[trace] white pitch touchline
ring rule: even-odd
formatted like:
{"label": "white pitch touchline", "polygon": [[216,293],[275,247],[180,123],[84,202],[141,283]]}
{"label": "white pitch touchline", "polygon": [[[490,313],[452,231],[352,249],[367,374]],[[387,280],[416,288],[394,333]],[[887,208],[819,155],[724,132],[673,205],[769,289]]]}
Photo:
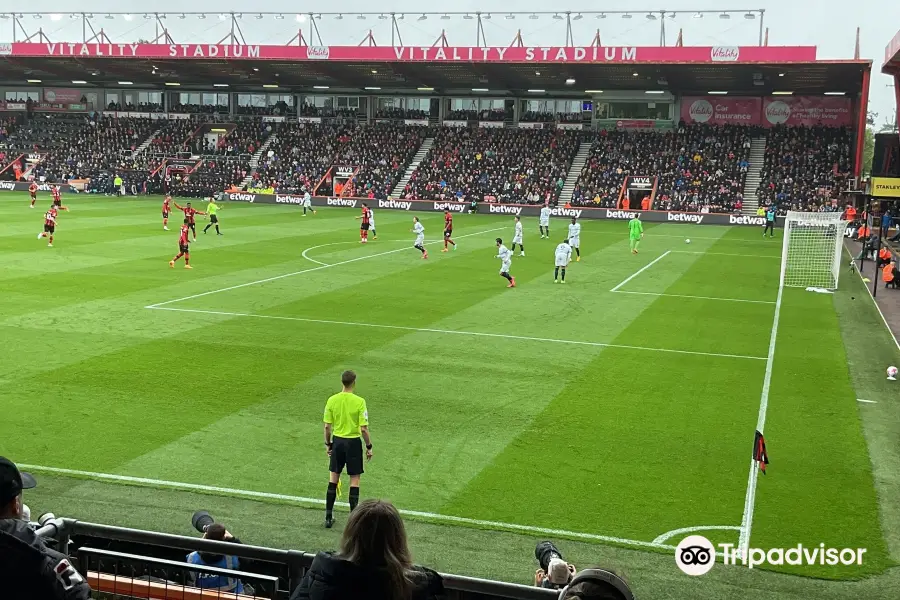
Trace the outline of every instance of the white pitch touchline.
{"label": "white pitch touchline", "polygon": [[357,327],[365,327],[416,332],[506,339],[608,348],[613,348],[668,353],[742,359],[755,360],[766,360],[765,357],[660,348],[626,345],[607,343],[549,338],[457,330],[447,330],[432,328],[420,328],[405,326],[342,321],[296,317],[232,312],[157,306],[148,306],[147,309],[236,317],[254,318]]}
{"label": "white pitch touchline", "polygon": [[[778,326],[783,295],[783,273],[785,257],[783,251],[782,266],[782,273],[777,296],[764,377],[757,422],[756,430],[763,433],[766,419],[767,407],[772,375]],[[739,540],[738,549],[741,553],[746,553],[749,548],[749,544],[752,528],[752,523],[755,506],[755,496],[758,477],[758,466],[755,460],[751,457],[746,495]]]}
{"label": "white pitch touchline", "polygon": [[613,288],[610,292],[616,292],[620,288],[649,268],[666,256],[672,251],[667,251],[643,267],[620,283]]}
{"label": "white pitch touchline", "polygon": [[[319,506],[326,504],[323,499],[312,498],[196,484],[112,474],[25,464],[19,464],[20,468],[49,473],[85,477],[98,480],[137,484],[200,492],[216,493],[262,499],[271,499]],[[420,511],[399,509],[401,515],[481,527],[490,527],[500,529],[574,538],[625,545],[666,550],[675,550],[674,546],[652,542],[602,535],[483,520]],[[348,507],[348,503],[338,502],[340,506]]]}
{"label": "white pitch touchline", "polygon": [[682,528],[669,531],[662,534],[653,540],[653,543],[661,544],[673,537],[680,534],[691,533],[701,531],[727,530],[728,531],[740,531],[742,527],[736,526],[695,526]]}
{"label": "white pitch touchline", "polygon": [[781,259],[780,255],[766,255],[744,254],[734,253],[714,252],[696,251],[676,250],[672,250],[671,253],[690,254],[711,255],[756,258],[762,258]]}
{"label": "white pitch touchline", "polygon": [[[273,281],[306,273],[313,272],[337,266],[342,265],[408,250],[407,247],[388,251],[354,258],[329,264],[323,264],[319,266],[263,279],[196,294],[185,297],[162,302],[147,306],[144,308],[156,308],[170,304],[200,297]],[[457,238],[463,238],[498,231],[506,227],[500,227],[459,236]]]}
{"label": "white pitch touchline", "polygon": [[858,402],[865,403],[869,403],[874,404],[878,402],[876,401],[874,401],[862,399],[857,399]]}
{"label": "white pitch touchline", "polygon": [[690,295],[674,294],[620,290],[613,290],[614,293],[632,294],[653,296],[672,297],[694,299],[712,300],[747,303],[772,304],[776,303],[772,301],[754,300],[731,298],[711,297]]}
{"label": "white pitch touchline", "polygon": [[[309,257],[306,253],[320,248],[338,245],[360,244],[356,241],[346,241],[342,242],[335,242],[323,244],[307,248],[301,254],[302,258],[322,266],[330,266],[329,263],[322,262]],[[383,240],[382,243],[397,243],[404,240]]]}
{"label": "white pitch touchline", "polygon": [[[865,282],[862,274],[854,263],[854,269],[857,273],[862,281],[863,279],[863,285],[876,308],[887,330],[894,341],[899,351],[900,349],[900,343],[887,321],[880,307],[872,294],[871,290]],[[852,252],[847,246],[845,241],[843,245],[845,249],[851,257],[853,256]]]}

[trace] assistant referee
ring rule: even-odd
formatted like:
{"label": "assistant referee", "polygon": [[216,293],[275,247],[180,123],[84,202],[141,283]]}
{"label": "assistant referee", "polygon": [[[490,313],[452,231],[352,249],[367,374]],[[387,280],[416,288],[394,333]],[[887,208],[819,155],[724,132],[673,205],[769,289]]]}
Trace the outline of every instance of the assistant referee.
{"label": "assistant referee", "polygon": [[326,528],[330,528],[334,525],[333,512],[340,476],[345,467],[350,478],[349,503],[351,512],[357,506],[359,499],[359,491],[360,477],[364,471],[363,464],[363,453],[361,438],[365,441],[367,461],[372,459],[372,445],[368,425],[368,414],[365,400],[353,393],[356,382],[356,373],[348,369],[341,374],[342,391],[330,397],[327,401],[324,414],[324,439],[327,453],[330,458],[330,475],[326,498]]}

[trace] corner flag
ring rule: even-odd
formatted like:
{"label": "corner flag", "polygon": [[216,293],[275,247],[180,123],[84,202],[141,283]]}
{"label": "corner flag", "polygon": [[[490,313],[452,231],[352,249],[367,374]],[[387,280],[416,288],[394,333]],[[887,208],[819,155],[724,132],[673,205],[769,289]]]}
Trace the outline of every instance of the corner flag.
{"label": "corner flag", "polygon": [[759,465],[760,470],[764,475],[766,472],[766,466],[768,465],[769,461],[766,448],[766,443],[763,434],[757,430],[755,434],[753,454],[753,458]]}

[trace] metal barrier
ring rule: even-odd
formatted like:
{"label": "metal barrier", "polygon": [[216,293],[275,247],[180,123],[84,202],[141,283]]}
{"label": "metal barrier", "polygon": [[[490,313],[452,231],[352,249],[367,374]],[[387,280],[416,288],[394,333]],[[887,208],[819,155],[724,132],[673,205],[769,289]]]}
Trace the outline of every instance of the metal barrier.
{"label": "metal barrier", "polygon": [[[111,573],[128,572],[131,580],[143,577],[154,577],[150,571],[156,566],[167,573],[177,566],[181,574],[191,571],[216,572],[214,568],[155,558],[154,554],[176,550],[185,554],[195,551],[236,556],[244,563],[251,563],[255,572],[239,572],[239,578],[259,582],[266,595],[256,595],[277,600],[286,600],[314,559],[316,554],[210,540],[78,521],[71,519],[53,519],[38,530],[38,536],[57,539],[59,550],[74,557],[86,573],[108,573],[109,564],[120,570]],[[450,574],[441,574],[448,600],[549,600],[558,598],[558,592],[540,588]],[[78,544],[83,539],[125,543],[140,549],[138,554],[100,550],[87,544]],[[529,570],[529,557],[523,557],[523,573]],[[171,585],[182,585],[184,580],[176,578]],[[244,597],[225,594],[220,597],[240,599]],[[158,598],[162,596],[139,595],[129,597]],[[92,570],[94,564],[102,564],[103,569]],[[134,564],[141,564],[147,567],[142,570],[136,569]]]}

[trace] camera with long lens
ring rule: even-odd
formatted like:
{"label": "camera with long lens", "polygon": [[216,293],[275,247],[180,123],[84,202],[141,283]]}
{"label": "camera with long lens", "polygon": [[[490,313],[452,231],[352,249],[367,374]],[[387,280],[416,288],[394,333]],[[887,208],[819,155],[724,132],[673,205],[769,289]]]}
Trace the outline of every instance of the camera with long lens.
{"label": "camera with long lens", "polygon": [[206,511],[201,510],[193,513],[191,522],[193,527],[200,533],[205,533],[209,526],[215,523],[214,518]]}

